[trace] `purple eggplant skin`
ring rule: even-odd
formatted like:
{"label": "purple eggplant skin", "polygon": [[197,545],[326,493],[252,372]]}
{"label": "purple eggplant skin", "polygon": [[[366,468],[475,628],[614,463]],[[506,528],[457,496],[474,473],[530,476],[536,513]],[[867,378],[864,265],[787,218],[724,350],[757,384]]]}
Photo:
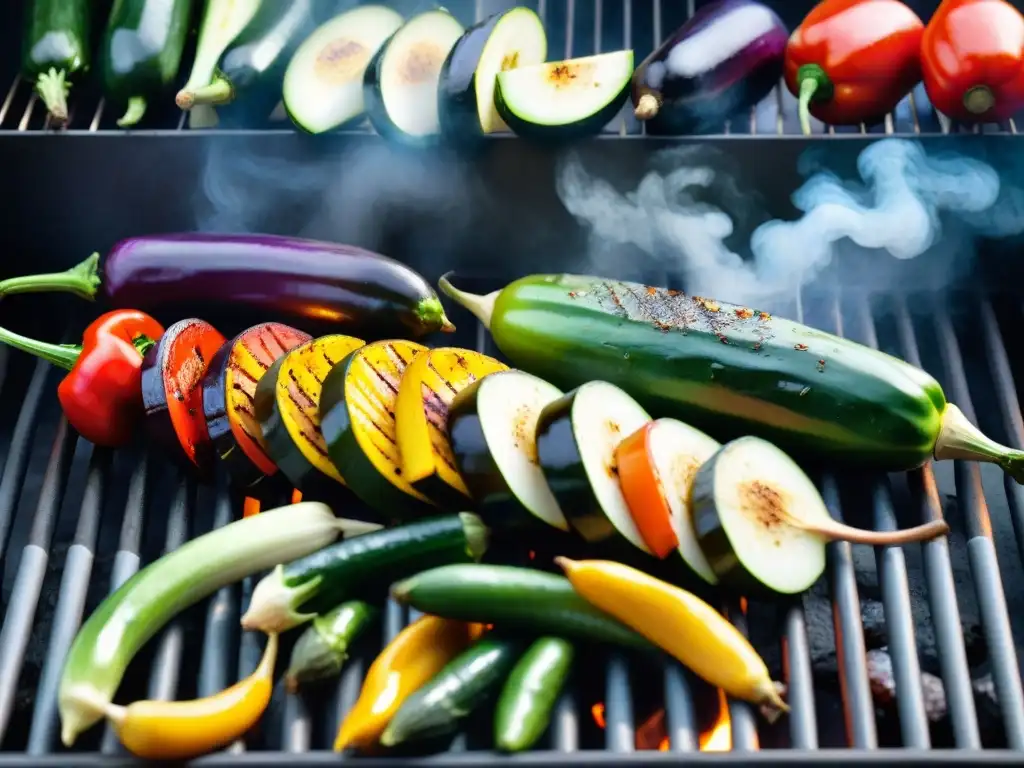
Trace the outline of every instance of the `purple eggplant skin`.
{"label": "purple eggplant skin", "polygon": [[156,309],[167,306],[206,305],[219,308],[242,307],[260,312],[266,319],[287,318],[353,329],[366,329],[369,336],[418,338],[432,332],[454,330],[434,290],[421,275],[399,262],[358,247],[283,236],[184,233],[129,238],[116,243],[103,265],[103,290],[111,306]]}
{"label": "purple eggplant skin", "polygon": [[789,33],[782,21],[771,9],[754,0],[720,0],[702,8],[643,61],[635,71],[632,83],[632,100],[636,117],[645,122],[648,134],[675,135],[720,130],[727,119],[757,104],[778,85],[782,76],[784,55]]}

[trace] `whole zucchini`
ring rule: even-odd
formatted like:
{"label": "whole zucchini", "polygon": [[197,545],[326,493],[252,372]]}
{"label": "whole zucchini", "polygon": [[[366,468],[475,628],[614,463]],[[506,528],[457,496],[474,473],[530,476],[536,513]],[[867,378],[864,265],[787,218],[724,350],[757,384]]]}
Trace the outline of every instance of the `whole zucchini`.
{"label": "whole zucchini", "polygon": [[46,107],[52,120],[62,124],[68,119],[67,97],[70,86],[68,78],[71,74],[88,70],[90,62],[89,38],[90,34],[90,15],[93,9],[92,0],[31,0],[27,3],[22,68],[24,76],[35,83],[36,91]]}
{"label": "whole zucchini", "polygon": [[677,417],[722,438],[753,433],[793,452],[851,461],[892,471],[912,469],[928,461],[959,458],[997,463],[1018,482],[1024,482],[1024,452],[1003,446],[982,434],[957,407],[947,402],[939,382],[917,367],[863,345],[762,312],[672,290],[587,276],[563,275],[530,275],[484,297],[467,294],[441,279],[442,291],[473,312],[490,330],[500,351],[516,366],[567,390],[594,379],[616,384],[634,396],[652,415]]}
{"label": "whole zucchini", "polygon": [[148,99],[157,95],[172,84],[177,76],[189,27],[192,5],[191,0],[115,0],[108,20],[101,51],[102,80],[106,96],[126,104],[126,111],[117,124],[122,127],[134,126],[145,113]]}

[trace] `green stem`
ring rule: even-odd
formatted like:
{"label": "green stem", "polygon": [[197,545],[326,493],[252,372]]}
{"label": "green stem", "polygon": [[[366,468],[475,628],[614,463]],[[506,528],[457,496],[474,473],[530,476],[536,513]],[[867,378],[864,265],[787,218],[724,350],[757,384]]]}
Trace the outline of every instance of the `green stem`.
{"label": "green stem", "polygon": [[117,125],[122,128],[136,125],[146,112],[147,106],[147,102],[145,98],[140,96],[135,96],[130,98],[124,115],[117,121]]}
{"label": "green stem", "polygon": [[190,91],[180,91],[176,100],[180,107],[184,109],[190,109],[196,105],[217,105],[229,103],[233,100],[235,95],[232,83],[225,77],[217,75],[210,83]]}
{"label": "green stem", "polygon": [[447,278],[454,273],[449,272],[440,278],[439,287],[443,293],[467,309],[483,324],[485,328],[489,329],[496,301],[500,291],[495,291],[489,294],[482,296],[461,291],[453,286]]}
{"label": "green stem", "polygon": [[135,337],[132,341],[133,345],[140,355],[144,357],[147,351],[155,345],[156,341],[148,336],[139,334],[141,335]]}
{"label": "green stem", "polygon": [[41,292],[62,292],[71,293],[87,300],[93,300],[101,282],[98,269],[99,253],[94,253],[74,267],[63,272],[15,277],[0,281],[0,297],[22,293]]}
{"label": "green stem", "polygon": [[64,70],[58,71],[54,68],[50,68],[48,72],[39,74],[36,83],[36,90],[44,103],[52,119],[57,122],[63,124],[68,118],[67,96],[70,90],[70,84],[66,79],[66,74]]}
{"label": "green stem", "polygon": [[799,84],[798,107],[798,113],[802,131],[804,135],[811,135],[810,118],[809,108],[812,101],[823,101],[831,99],[834,94],[834,86],[824,69],[816,64],[808,64],[800,67],[797,73],[797,80]]}
{"label": "green stem", "polygon": [[32,339],[0,327],[0,342],[29,353],[47,361],[54,365],[67,370],[71,370],[81,354],[83,348],[79,345],[55,344]]}
{"label": "green stem", "polygon": [[952,404],[947,404],[943,413],[940,432],[933,449],[934,460],[966,460],[996,463],[1018,483],[1024,484],[1024,451],[1014,449],[1000,444],[983,434],[978,427],[971,423],[959,408]]}

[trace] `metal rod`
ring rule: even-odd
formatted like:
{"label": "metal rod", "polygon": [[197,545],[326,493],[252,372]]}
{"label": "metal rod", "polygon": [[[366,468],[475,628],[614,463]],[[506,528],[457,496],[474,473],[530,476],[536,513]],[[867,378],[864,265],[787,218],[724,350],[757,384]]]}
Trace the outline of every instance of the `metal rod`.
{"label": "metal rod", "polygon": [[[747,752],[756,751],[759,746],[755,717],[753,709],[749,704],[730,698],[728,700],[728,708],[730,716],[732,745],[732,751]],[[729,604],[724,614],[742,635],[749,637],[746,615],[742,605]]]}
{"label": "metal rod", "polygon": [[[238,625],[239,607],[236,585],[231,585],[220,590],[210,599],[207,609],[197,690],[200,697],[208,697],[232,685],[236,680],[228,672],[235,666],[232,652],[239,629]],[[213,527],[217,529],[229,524],[233,518],[232,499],[225,488],[219,488],[216,496]]]}
{"label": "metal rod", "polygon": [[698,748],[699,737],[690,686],[684,668],[677,662],[671,660],[665,663],[664,678],[665,721],[670,750],[676,752],[692,752]]}
{"label": "metal rod", "polygon": [[632,752],[635,748],[635,729],[631,688],[629,680],[629,670],[628,663],[622,655],[615,653],[610,656],[606,670],[605,717],[605,748],[611,752],[620,753]]}

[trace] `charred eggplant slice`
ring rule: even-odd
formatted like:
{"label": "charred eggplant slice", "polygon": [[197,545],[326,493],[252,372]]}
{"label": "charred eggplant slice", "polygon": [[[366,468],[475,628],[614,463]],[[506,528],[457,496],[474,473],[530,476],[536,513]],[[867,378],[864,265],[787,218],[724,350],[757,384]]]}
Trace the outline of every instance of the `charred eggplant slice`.
{"label": "charred eggplant slice", "polygon": [[224,344],[211,361],[203,381],[203,406],[208,429],[215,453],[224,464],[234,485],[240,488],[251,488],[267,477],[275,475],[278,469],[266,452],[266,443],[255,414],[254,397],[259,380],[275,362],[293,348],[311,340],[309,335],[281,323],[265,323],[245,330],[229,344]]}
{"label": "charred eggplant slice", "polygon": [[620,486],[615,456],[617,447],[624,438],[634,433],[651,419],[647,412],[621,389],[605,382],[593,381],[583,385],[547,405],[540,414],[536,434],[538,459],[546,480],[573,528],[588,542],[599,542],[620,536],[642,552],[651,553],[633,519]]}
{"label": "charred eggplant slice", "polygon": [[562,392],[548,382],[521,371],[511,370],[492,373],[469,385],[454,397],[448,409],[448,430],[451,449],[460,474],[486,523],[495,530],[536,529],[543,530],[553,528],[568,532],[570,527],[539,465],[535,435],[538,418],[545,407],[562,396]]}
{"label": "charred eggplant slice", "polygon": [[207,477],[212,473],[213,457],[212,443],[204,415],[202,381],[210,362],[225,343],[224,338],[210,323],[191,317],[169,327],[159,341],[146,352],[142,363],[141,386],[146,428],[153,440],[164,447],[177,461]]}
{"label": "charred eggplant slice", "polygon": [[465,140],[508,129],[494,105],[494,95],[498,73],[521,67],[544,63],[547,52],[547,41],[543,24],[532,8],[516,7],[490,17],[467,29],[448,55],[441,70],[438,92],[438,101],[440,128],[443,135]]}

